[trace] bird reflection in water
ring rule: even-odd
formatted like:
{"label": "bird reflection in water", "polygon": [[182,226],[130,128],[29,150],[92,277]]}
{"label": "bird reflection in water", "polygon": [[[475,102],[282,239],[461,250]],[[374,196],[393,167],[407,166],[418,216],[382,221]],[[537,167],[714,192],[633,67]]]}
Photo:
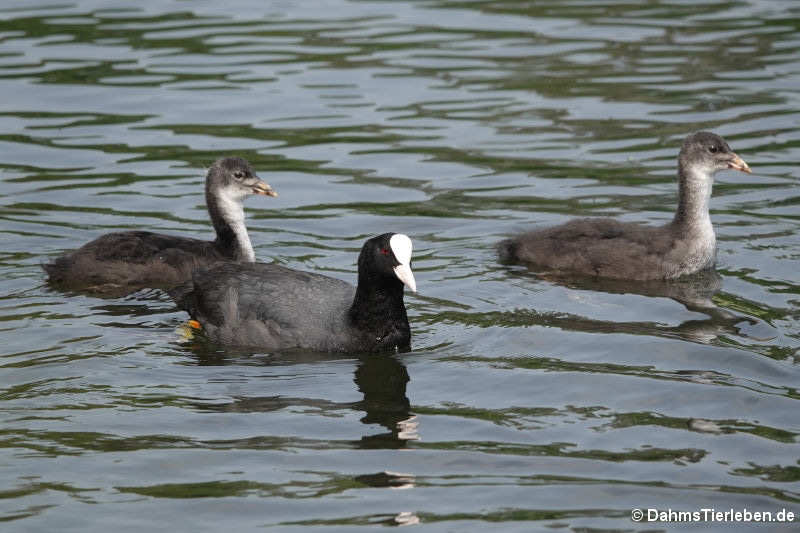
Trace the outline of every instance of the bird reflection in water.
{"label": "bird reflection in water", "polygon": [[[366,413],[359,421],[370,426],[377,424],[388,430],[375,434],[366,434],[353,443],[359,448],[372,449],[396,449],[405,447],[408,441],[419,439],[417,418],[410,411],[410,402],[406,395],[406,386],[410,379],[405,365],[393,355],[379,354],[364,354],[357,357],[354,378],[355,385],[363,395],[363,399],[355,402],[335,402],[318,398],[303,398],[282,396],[248,397],[237,398],[229,403],[197,406],[203,410],[242,412],[264,412],[280,410],[292,406],[304,406],[323,411],[360,410]],[[250,365],[262,362],[266,366],[319,363],[331,360],[331,355],[300,351],[277,354],[266,354],[228,348],[224,349],[200,335],[192,332],[186,335],[185,328],[179,328],[178,333],[185,341],[184,347],[190,349],[200,366],[220,366],[245,361]]]}
{"label": "bird reflection in water", "polygon": [[419,438],[417,431],[418,427],[416,417],[410,413],[410,403],[406,395],[406,386],[410,379],[405,365],[393,356],[384,356],[367,355],[362,357],[356,370],[354,380],[359,390],[364,394],[364,399],[355,406],[367,412],[361,420],[364,424],[378,424],[389,430],[388,432],[362,436],[360,446],[364,448],[403,448],[409,440],[415,440]]}
{"label": "bird reflection in water", "polygon": [[669,298],[683,305],[687,310],[704,314],[708,318],[687,320],[675,326],[668,326],[646,322],[625,322],[596,320],[562,313],[534,313],[539,318],[532,321],[552,326],[556,326],[575,331],[642,334],[683,338],[690,341],[705,344],[713,343],[722,336],[731,335],[758,341],[770,340],[774,334],[770,326],[753,317],[732,312],[716,304],[714,300],[719,294],[724,300],[725,294],[721,292],[722,278],[713,268],[674,280],[659,280],[639,281],[581,277],[567,277],[551,272],[537,272],[531,269],[509,273],[513,276],[529,276],[533,274],[540,279],[576,290],[586,290],[616,294],[633,294],[656,298]]}

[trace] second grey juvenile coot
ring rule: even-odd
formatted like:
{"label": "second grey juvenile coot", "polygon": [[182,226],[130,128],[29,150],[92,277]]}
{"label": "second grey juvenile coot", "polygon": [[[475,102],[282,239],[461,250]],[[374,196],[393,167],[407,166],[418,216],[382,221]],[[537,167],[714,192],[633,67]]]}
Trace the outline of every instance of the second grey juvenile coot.
{"label": "second grey juvenile coot", "polygon": [[169,292],[176,302],[196,320],[210,339],[227,344],[273,350],[283,350],[297,348],[326,352],[375,352],[410,348],[410,328],[403,299],[404,285],[416,292],[416,283],[410,266],[412,242],[405,234],[388,233],[366,240],[358,259],[358,282],[356,287],[337,279],[314,273],[299,271],[273,264],[221,264],[194,273],[190,282]]}
{"label": "second grey juvenile coot", "polygon": [[212,241],[141,231],[116,232],[103,235],[74,251],[62,256],[43,266],[51,283],[63,288],[82,290],[108,296],[121,296],[143,288],[170,288],[189,280],[193,269],[224,260],[254,262],[255,256],[245,225],[243,199],[252,194],[277,196],[276,192],[257,176],[247,161],[237,156],[217,160],[208,170],[205,185],[206,204],[216,233],[216,239]]}
{"label": "second grey juvenile coot", "polygon": [[750,173],[750,168],[728,145],[724,139],[712,132],[698,132],[685,137],[678,159],[679,200],[676,214],[671,222],[662,226],[646,226],[635,223],[625,223],[606,218],[590,218],[576,219],[558,226],[529,232],[499,243],[499,253],[502,260],[510,262],[522,262],[541,268],[588,276],[634,280],[673,279],[711,267],[715,261],[715,235],[708,211],[714,175],[718,170],[729,169]]}

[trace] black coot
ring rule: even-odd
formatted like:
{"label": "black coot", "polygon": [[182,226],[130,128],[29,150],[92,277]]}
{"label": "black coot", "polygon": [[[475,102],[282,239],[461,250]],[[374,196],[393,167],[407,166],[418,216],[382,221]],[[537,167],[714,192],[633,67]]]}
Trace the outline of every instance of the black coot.
{"label": "black coot", "polygon": [[221,264],[194,273],[192,281],[170,292],[180,307],[188,311],[210,339],[227,344],[277,350],[297,348],[328,352],[374,352],[408,348],[410,344],[410,329],[403,298],[404,285],[416,291],[415,279],[410,267],[412,244],[407,235],[388,233],[366,240],[358,259],[358,282],[356,287],[337,279],[318,274],[294,270],[273,264]]}
{"label": "black coot", "polygon": [[536,267],[566,273],[609,278],[640,280],[672,279],[712,267],[715,261],[715,236],[709,213],[709,204],[714,174],[721,169],[732,169],[750,173],[750,168],[728,145],[720,136],[709,132],[699,132],[688,136],[684,141],[678,159],[679,201],[676,215],[671,222],[663,226],[654,227],[602,218],[575,219],[559,226],[529,232],[499,243],[499,253],[502,260],[512,262],[524,262]]}
{"label": "black coot", "polygon": [[206,176],[205,193],[208,211],[217,235],[216,240],[208,241],[142,231],[117,232],[104,235],[44,266],[50,282],[62,288],[87,291],[108,296],[121,296],[145,287],[170,288],[189,280],[193,270],[222,260],[248,262],[255,261],[253,249],[244,222],[243,199],[252,194],[278,196],[271,187],[257,177],[247,161],[237,157],[219,159],[209,169]]}

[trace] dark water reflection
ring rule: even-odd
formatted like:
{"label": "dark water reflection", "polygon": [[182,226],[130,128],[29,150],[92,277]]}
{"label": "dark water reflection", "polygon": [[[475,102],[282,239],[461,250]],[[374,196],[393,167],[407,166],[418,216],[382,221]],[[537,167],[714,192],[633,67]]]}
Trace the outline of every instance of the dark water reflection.
{"label": "dark water reflection", "polygon": [[[290,398],[278,396],[260,397],[239,397],[222,404],[197,404],[198,409],[219,412],[232,412],[241,413],[277,411],[291,407],[318,413],[326,413],[332,416],[344,411],[364,411],[361,422],[371,427],[378,425],[389,431],[375,434],[365,434],[355,446],[367,449],[376,448],[403,448],[406,442],[418,438],[414,429],[416,424],[410,410],[410,402],[406,395],[406,385],[410,379],[406,367],[397,356],[376,357],[372,355],[365,355],[357,360],[353,380],[358,391],[363,394],[363,399],[355,402],[334,402],[323,399],[307,398]],[[332,358],[323,354],[294,352],[282,354],[277,361],[274,354],[267,359],[258,358],[258,354],[239,352],[237,356],[248,364],[265,364],[269,366],[304,363],[323,362]],[[235,350],[224,349],[202,341],[192,348],[197,355],[199,364],[209,366],[229,364],[235,362],[231,357]]]}
{"label": "dark water reflection", "polygon": [[[131,2],[87,0],[59,4],[26,0],[0,5],[0,475],[0,520],[19,531],[176,530],[257,529],[351,531],[360,526],[419,525],[437,531],[564,529],[651,530],[675,526],[631,521],[632,508],[790,510],[800,515],[798,352],[800,345],[800,174],[800,8],[794,0],[603,2],[366,1],[296,2]],[[184,336],[184,319],[162,291],[144,291],[117,300],[60,292],[45,285],[40,264],[105,232],[133,228],[208,238],[211,233],[201,194],[203,167],[231,152],[246,157],[281,196],[269,202],[247,202],[248,223],[257,258],[353,280],[354,259],[367,235],[400,230],[414,238],[418,294],[406,297],[413,328],[412,351],[383,357],[237,352]],[[675,156],[682,136],[697,128],[718,131],[752,165],[754,175],[719,173],[710,205],[718,243],[718,275],[672,284],[636,284],[567,279],[496,262],[495,243],[513,232],[581,216],[608,216],[657,225],[671,219],[675,203]],[[750,529],[751,524],[707,523],[709,530]]]}

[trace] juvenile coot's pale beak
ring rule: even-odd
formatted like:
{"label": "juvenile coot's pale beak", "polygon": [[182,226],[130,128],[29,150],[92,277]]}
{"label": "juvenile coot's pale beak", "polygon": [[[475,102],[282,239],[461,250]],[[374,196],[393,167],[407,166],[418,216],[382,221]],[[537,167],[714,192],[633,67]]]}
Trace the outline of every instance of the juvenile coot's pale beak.
{"label": "juvenile coot's pale beak", "polygon": [[732,153],[732,159],[728,163],[728,168],[740,171],[747,173],[752,173],[751,169],[745,161],[739,156],[735,153]]}
{"label": "juvenile coot's pale beak", "polygon": [[252,192],[255,194],[264,195],[273,197],[277,197],[278,193],[268,184],[262,180],[258,180],[255,184],[252,185]]}

